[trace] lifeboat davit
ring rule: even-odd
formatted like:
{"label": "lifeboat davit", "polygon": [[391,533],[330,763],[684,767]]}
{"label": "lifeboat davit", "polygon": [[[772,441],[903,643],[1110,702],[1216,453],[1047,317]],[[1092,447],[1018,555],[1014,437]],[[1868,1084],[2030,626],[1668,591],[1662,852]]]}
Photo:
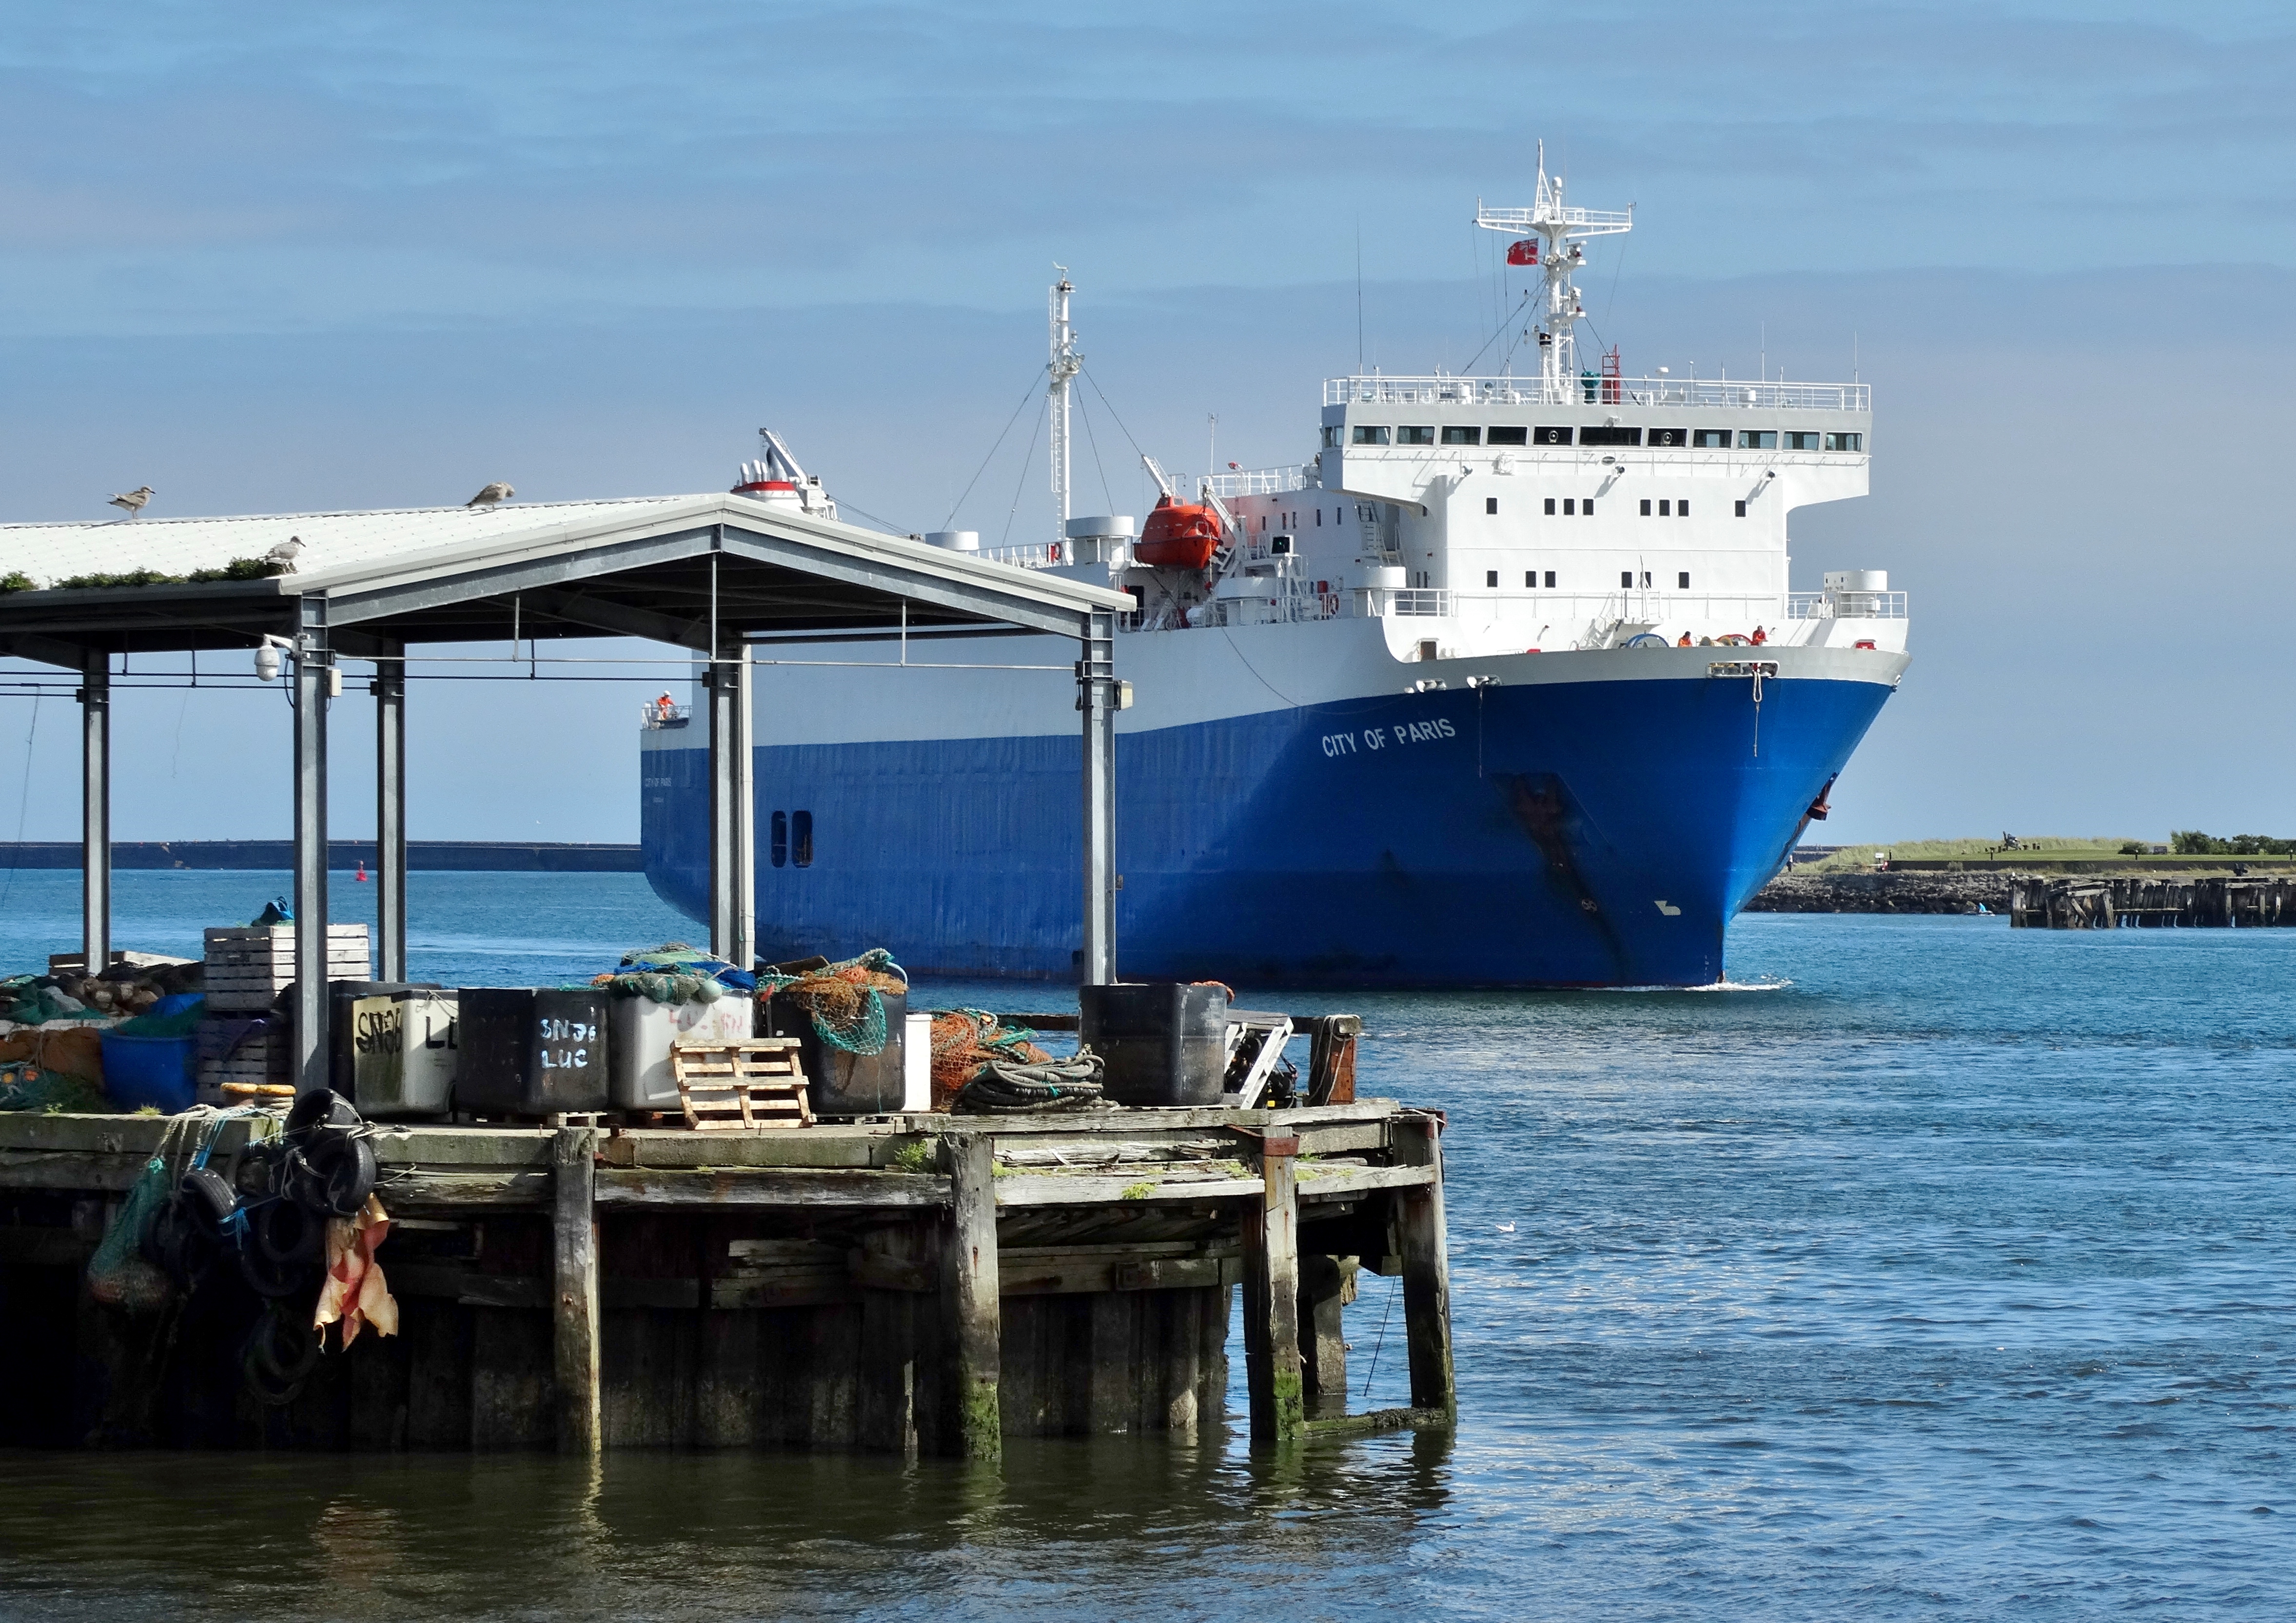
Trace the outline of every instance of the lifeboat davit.
{"label": "lifeboat davit", "polygon": [[1140,540],[1132,548],[1134,561],[1149,567],[1200,570],[1210,566],[1221,536],[1221,524],[1218,513],[1209,505],[1176,503],[1171,496],[1164,495],[1146,518]]}

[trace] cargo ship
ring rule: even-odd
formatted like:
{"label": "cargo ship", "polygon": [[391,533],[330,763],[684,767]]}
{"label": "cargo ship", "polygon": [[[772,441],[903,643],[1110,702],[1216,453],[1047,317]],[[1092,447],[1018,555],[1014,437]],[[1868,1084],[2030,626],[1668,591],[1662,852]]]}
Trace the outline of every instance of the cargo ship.
{"label": "cargo ship", "polygon": [[[1300,463],[1173,481],[1148,461],[1163,495],[1144,519],[1069,512],[1068,392],[1081,366],[1064,273],[1051,294],[1048,381],[1055,525],[1040,543],[983,550],[969,531],[926,539],[1131,594],[1116,663],[1135,700],[1118,717],[1118,961],[1124,977],[1292,986],[1700,986],[1724,980],[1726,925],[1792,850],[1908,665],[1906,599],[1880,570],[1826,574],[1818,591],[1791,589],[1789,516],[1797,507],[1864,496],[1873,446],[1867,385],[1623,373],[1616,351],[1580,353],[1585,243],[1631,229],[1632,215],[1570,206],[1541,161],[1530,207],[1476,209],[1526,276],[1518,374],[1332,377]],[[1081,960],[1072,649],[1052,639],[965,632],[887,638],[809,636],[754,643],[759,953],[774,960],[886,946],[914,973],[1065,980]],[[649,880],[665,899],[699,919],[707,899],[707,743],[684,706],[652,705],[642,718],[643,840]],[[771,439],[738,488],[833,517],[831,497]]]}

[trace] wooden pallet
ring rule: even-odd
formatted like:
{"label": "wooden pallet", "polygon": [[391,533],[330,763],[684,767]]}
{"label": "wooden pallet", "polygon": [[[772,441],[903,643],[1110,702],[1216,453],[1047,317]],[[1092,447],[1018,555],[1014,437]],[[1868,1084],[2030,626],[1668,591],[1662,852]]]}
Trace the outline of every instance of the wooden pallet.
{"label": "wooden pallet", "polygon": [[672,1046],[671,1063],[688,1127],[696,1131],[746,1131],[809,1127],[812,1117],[796,1038],[769,1038],[718,1043],[681,1043]]}

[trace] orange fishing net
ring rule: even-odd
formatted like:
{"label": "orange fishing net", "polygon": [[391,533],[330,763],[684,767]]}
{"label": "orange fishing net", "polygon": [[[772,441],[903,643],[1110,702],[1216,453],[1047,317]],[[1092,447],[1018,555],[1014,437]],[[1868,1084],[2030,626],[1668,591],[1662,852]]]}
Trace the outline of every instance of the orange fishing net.
{"label": "orange fishing net", "polygon": [[1052,1057],[1031,1042],[1034,1033],[1027,1028],[1004,1028],[996,1015],[975,1008],[934,1012],[931,1023],[931,1092],[933,1111],[947,1111],[957,1091],[978,1076],[983,1065],[992,1060],[1030,1064],[1047,1063]]}

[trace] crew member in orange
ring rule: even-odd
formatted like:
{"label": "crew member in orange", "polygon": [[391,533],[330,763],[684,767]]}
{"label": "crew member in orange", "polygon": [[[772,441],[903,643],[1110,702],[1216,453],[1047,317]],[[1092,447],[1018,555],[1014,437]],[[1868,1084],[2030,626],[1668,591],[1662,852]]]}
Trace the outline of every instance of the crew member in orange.
{"label": "crew member in orange", "polygon": [[1687,648],[1693,645],[1690,632],[1685,631],[1678,640],[1677,646]]}
{"label": "crew member in orange", "polygon": [[671,694],[666,692],[656,700],[656,707],[659,717],[663,720],[670,719],[675,709]]}
{"label": "crew member in orange", "polygon": [[1765,644],[1767,641],[1767,635],[1763,627],[1758,625],[1753,631],[1751,640],[1751,643],[1758,646]]}

